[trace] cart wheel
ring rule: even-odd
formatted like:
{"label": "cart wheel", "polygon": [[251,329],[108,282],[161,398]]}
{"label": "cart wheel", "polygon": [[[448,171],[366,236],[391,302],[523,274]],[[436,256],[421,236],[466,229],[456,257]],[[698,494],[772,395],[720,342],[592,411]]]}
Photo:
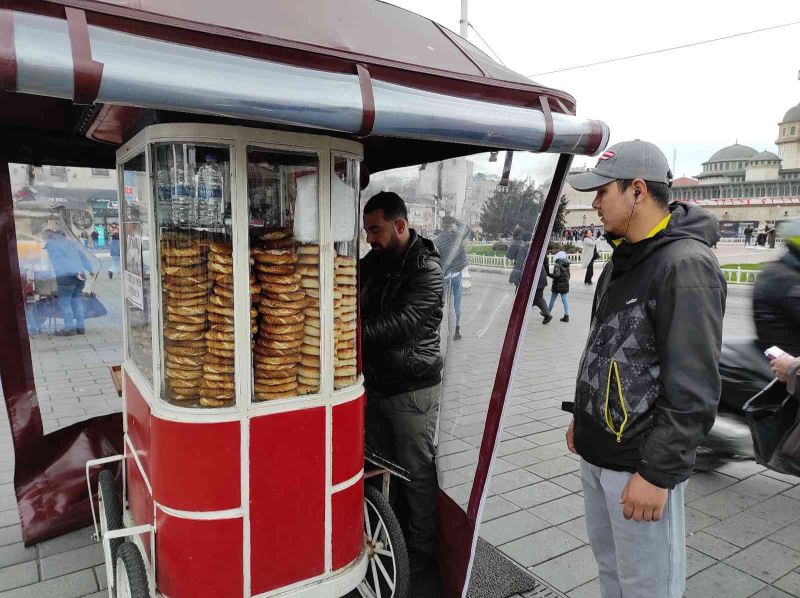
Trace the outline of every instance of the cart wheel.
{"label": "cart wheel", "polygon": [[147,572],[140,551],[132,542],[126,541],[117,549],[115,582],[116,598],[149,598],[150,596]]}
{"label": "cart wheel", "polygon": [[[114,477],[111,471],[104,469],[99,474],[98,481],[99,493],[107,530],[117,530],[123,528],[122,509],[116,491],[114,483]],[[119,546],[124,542],[123,538],[114,538],[109,541],[111,557],[111,562],[115,564],[115,556]]]}
{"label": "cart wheel", "polygon": [[378,489],[370,485],[365,485],[364,523],[368,554],[368,566],[365,578],[357,588],[363,598],[407,598],[410,576],[408,554],[404,538],[398,521],[387,500]]}

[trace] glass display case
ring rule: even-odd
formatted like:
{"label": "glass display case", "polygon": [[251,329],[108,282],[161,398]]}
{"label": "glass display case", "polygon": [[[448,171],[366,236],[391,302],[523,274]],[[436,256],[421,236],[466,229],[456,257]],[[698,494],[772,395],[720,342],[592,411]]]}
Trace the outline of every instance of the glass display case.
{"label": "glass display case", "polygon": [[225,146],[182,143],[160,143],[154,145],[152,170],[157,184],[156,220],[159,241],[163,344],[162,395],[165,400],[179,405],[205,407],[226,407],[235,402],[234,349],[233,255],[231,229],[230,150]]}
{"label": "glass display case", "polygon": [[[277,400],[317,401],[333,392],[357,386],[359,380],[358,325],[359,153],[352,144],[261,131],[218,126],[219,136],[204,133],[205,142],[184,135],[147,137],[152,130],[205,131],[206,127],[182,125],[170,130],[158,125],[146,131],[143,149],[124,163],[125,189],[138,199],[124,203],[127,244],[153,247],[153,252],[139,250],[142,274],[126,273],[131,295],[141,299],[128,302],[129,355],[134,364],[147,376],[157,398],[167,405],[191,409],[228,408]],[[150,311],[150,268],[155,274],[151,290],[159,300]],[[277,144],[267,141],[278,137],[298,142]],[[150,244],[150,226],[155,242]]]}

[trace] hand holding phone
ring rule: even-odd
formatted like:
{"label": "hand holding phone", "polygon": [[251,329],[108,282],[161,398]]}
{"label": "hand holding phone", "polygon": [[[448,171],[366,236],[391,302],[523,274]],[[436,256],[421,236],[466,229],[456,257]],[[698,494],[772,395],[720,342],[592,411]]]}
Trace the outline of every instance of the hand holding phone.
{"label": "hand holding phone", "polygon": [[776,359],[786,354],[786,352],[776,346],[773,346],[764,351],[765,356],[771,360]]}

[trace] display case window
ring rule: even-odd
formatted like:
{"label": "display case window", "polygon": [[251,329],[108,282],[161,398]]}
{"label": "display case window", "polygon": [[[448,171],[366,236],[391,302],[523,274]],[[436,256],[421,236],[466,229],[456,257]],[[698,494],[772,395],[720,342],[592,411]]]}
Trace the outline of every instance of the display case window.
{"label": "display case window", "polygon": [[162,305],[163,355],[163,399],[175,404],[188,407],[215,408],[235,405],[234,352],[234,284],[231,221],[230,170],[230,149],[224,146],[172,143],[155,145],[153,156],[157,195],[156,215],[158,224]]}
{"label": "display case window", "polygon": [[319,156],[314,153],[287,152],[250,147],[247,152],[247,161],[251,273],[251,303],[257,315],[251,322],[253,334],[252,368],[253,376],[253,400],[263,401],[315,394],[320,391],[320,344],[321,332],[320,303],[319,196]]}
{"label": "display case window", "polygon": [[341,389],[355,384],[359,373],[358,344],[357,332],[358,324],[358,247],[359,221],[358,216],[359,194],[359,162],[354,159],[334,155],[332,160],[331,177],[331,215],[332,231],[335,251],[334,264],[334,327],[333,331],[334,343],[334,389]]}
{"label": "display case window", "polygon": [[[141,153],[127,161],[122,167],[122,240],[124,305],[126,310],[127,340],[127,357],[152,385],[153,371],[152,330],[150,312],[150,287],[151,257],[149,248],[149,215],[150,205],[147,179],[145,154]],[[116,242],[120,243],[119,232],[114,231],[112,235],[112,245],[117,235]]]}

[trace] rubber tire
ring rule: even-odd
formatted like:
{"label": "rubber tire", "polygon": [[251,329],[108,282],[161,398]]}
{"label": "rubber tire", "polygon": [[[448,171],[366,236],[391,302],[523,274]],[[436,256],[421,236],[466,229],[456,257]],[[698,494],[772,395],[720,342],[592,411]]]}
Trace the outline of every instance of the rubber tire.
{"label": "rubber tire", "polygon": [[383,521],[394,552],[394,563],[396,571],[395,589],[390,598],[407,598],[410,584],[410,566],[406,543],[401,527],[394,512],[389,503],[380,490],[369,484],[365,484],[364,489],[365,500],[371,503]]}
{"label": "rubber tire", "polygon": [[150,598],[149,584],[147,572],[139,549],[131,541],[126,541],[118,548],[115,563],[115,570],[120,567],[124,567],[128,580],[129,596],[132,598]]}
{"label": "rubber tire", "polygon": [[[98,479],[98,492],[102,499],[102,507],[105,513],[108,530],[117,530],[123,528],[122,508],[118,498],[114,481],[114,474],[109,470],[105,469],[100,472]],[[116,570],[116,554],[118,549],[124,542],[124,538],[113,538],[109,542],[111,557],[111,562],[114,563],[114,573]]]}

